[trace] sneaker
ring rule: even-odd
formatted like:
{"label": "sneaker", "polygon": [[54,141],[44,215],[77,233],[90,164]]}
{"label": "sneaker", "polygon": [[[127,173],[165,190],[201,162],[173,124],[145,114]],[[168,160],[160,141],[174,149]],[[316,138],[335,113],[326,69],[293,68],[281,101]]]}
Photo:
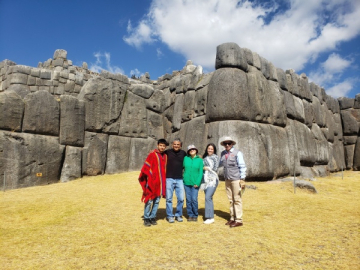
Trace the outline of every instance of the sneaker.
{"label": "sneaker", "polygon": [[193,221],[193,217],[188,217],[187,221],[189,222]]}
{"label": "sneaker", "polygon": [[144,219],[144,226],[149,227],[151,226],[151,223],[149,219]]}
{"label": "sneaker", "polygon": [[183,222],[183,218],[181,216],[177,216],[176,218],[175,216],[175,220],[177,220],[179,222]]}
{"label": "sneaker", "polygon": [[204,224],[209,224],[214,223],[214,219],[206,219],[204,222]]}
{"label": "sneaker", "polygon": [[174,218],[172,217],[168,217],[167,220],[169,223],[174,223]]}
{"label": "sneaker", "polygon": [[197,217],[193,217],[192,221],[197,222],[198,220],[198,218]]}
{"label": "sneaker", "polygon": [[157,225],[156,219],[154,218],[152,218],[148,221],[150,221],[151,225]]}

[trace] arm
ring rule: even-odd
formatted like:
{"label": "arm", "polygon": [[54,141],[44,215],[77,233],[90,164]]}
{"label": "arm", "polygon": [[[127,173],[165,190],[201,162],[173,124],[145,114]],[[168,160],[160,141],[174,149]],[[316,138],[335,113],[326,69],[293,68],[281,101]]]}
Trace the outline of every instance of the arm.
{"label": "arm", "polygon": [[199,168],[198,172],[198,176],[197,183],[193,186],[198,187],[199,187],[201,183],[203,175],[203,161],[200,157],[199,160],[200,160],[199,163],[198,168]]}
{"label": "arm", "polygon": [[214,160],[213,158],[214,162],[214,165],[212,169],[212,170],[216,172],[219,166],[219,157],[216,155],[214,155]]}
{"label": "arm", "polygon": [[243,154],[239,151],[237,155],[237,160],[238,166],[240,173],[240,178],[241,180],[245,180],[246,176],[246,170],[247,170],[243,156]]}

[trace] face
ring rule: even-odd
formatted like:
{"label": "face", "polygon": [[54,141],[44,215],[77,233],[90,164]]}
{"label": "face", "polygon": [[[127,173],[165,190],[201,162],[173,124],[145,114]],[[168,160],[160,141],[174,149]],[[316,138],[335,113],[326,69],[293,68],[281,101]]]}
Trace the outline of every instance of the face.
{"label": "face", "polygon": [[233,144],[233,143],[229,141],[225,141],[227,142],[224,142],[224,144],[226,151],[228,151],[232,148]]}
{"label": "face", "polygon": [[189,152],[190,156],[194,157],[196,155],[197,151],[195,149],[191,149]]}
{"label": "face", "polygon": [[173,141],[172,146],[173,150],[175,151],[179,151],[181,148],[181,142],[179,141]]}
{"label": "face", "polygon": [[163,153],[165,151],[166,147],[166,145],[162,143],[159,143],[158,145],[158,149],[160,153]]}
{"label": "face", "polygon": [[211,145],[209,145],[207,149],[207,153],[209,156],[213,154],[214,152],[214,147]]}

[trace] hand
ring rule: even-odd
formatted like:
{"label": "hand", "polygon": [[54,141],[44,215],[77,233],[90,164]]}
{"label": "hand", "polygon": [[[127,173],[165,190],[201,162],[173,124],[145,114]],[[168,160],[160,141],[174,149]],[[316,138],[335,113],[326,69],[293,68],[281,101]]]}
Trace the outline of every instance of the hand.
{"label": "hand", "polygon": [[240,180],[240,185],[241,189],[245,189],[245,180]]}
{"label": "hand", "polygon": [[199,186],[195,185],[193,186],[196,188]]}
{"label": "hand", "polygon": [[208,167],[204,166],[203,169],[204,170],[208,170]]}

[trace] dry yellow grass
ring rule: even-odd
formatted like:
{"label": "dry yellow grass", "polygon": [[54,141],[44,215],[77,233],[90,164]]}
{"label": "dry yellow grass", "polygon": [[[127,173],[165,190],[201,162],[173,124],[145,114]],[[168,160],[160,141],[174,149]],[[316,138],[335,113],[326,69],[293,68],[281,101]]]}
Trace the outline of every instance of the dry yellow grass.
{"label": "dry yellow grass", "polygon": [[[1,269],[130,269],[228,269],[232,268],[253,269],[360,269],[360,172],[345,172],[343,181],[338,173],[326,178],[320,178],[314,183],[319,193],[314,194],[298,189],[294,195],[292,183],[251,183],[257,186],[257,190],[246,190],[244,197],[244,226],[232,229],[224,225],[228,216],[228,202],[222,181],[215,194],[215,224],[205,225],[201,222],[193,223],[186,222],[170,224],[165,221],[165,199],[161,200],[158,216],[158,226],[144,227],[142,223],[143,205],[140,201],[141,189],[137,181],[138,171],[122,174],[83,178],[72,182],[1,192],[0,221],[0,261]],[[199,192],[200,215],[204,213],[204,194]]]}

